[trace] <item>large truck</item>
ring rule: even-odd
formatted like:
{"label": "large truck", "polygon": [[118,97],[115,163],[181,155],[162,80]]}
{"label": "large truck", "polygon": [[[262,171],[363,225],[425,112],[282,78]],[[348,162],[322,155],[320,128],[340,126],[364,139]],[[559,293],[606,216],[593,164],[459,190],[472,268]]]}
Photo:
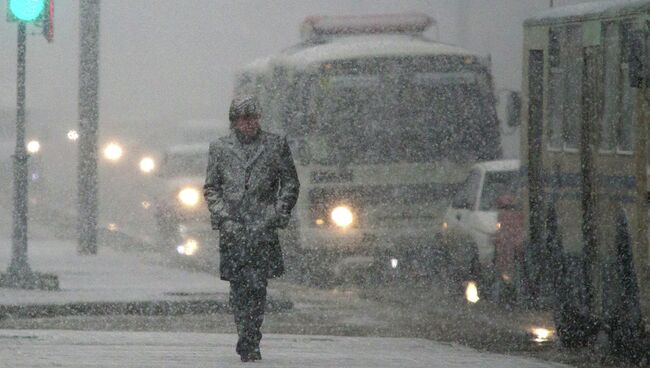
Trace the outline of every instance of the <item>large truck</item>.
{"label": "large truck", "polygon": [[427,274],[433,269],[433,255],[445,208],[473,163],[501,158],[500,134],[489,58],[459,47],[430,40],[423,34],[435,21],[422,13],[401,15],[332,17],[314,16],[306,18],[301,27],[301,42],[277,54],[256,61],[239,71],[235,94],[255,94],[263,104],[263,127],[287,136],[291,145],[301,182],[301,192],[289,230],[283,233],[284,247],[290,270],[315,280],[334,280],[351,277]]}

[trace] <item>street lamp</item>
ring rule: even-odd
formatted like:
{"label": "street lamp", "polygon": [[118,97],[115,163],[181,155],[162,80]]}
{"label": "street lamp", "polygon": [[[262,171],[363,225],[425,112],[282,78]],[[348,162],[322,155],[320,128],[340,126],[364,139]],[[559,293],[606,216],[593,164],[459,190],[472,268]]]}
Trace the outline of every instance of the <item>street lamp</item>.
{"label": "street lamp", "polygon": [[77,141],[79,137],[79,135],[77,131],[73,129],[73,130],[68,131],[67,136],[67,138],[71,141]]}
{"label": "street lamp", "polygon": [[27,23],[37,24],[43,20],[49,13],[45,11],[46,4],[51,5],[51,0],[8,0],[7,7],[8,11],[7,18],[8,22],[17,22],[17,98],[16,141],[15,152],[13,156],[14,164],[12,252],[11,262],[6,274],[0,274],[0,286],[30,289],[36,288],[45,289],[58,289],[58,278],[54,275],[33,272],[29,266],[27,254],[28,243],[27,239],[28,227],[27,215],[28,191],[28,166],[29,152],[39,151],[40,145],[36,140],[25,145],[26,68],[26,29]]}

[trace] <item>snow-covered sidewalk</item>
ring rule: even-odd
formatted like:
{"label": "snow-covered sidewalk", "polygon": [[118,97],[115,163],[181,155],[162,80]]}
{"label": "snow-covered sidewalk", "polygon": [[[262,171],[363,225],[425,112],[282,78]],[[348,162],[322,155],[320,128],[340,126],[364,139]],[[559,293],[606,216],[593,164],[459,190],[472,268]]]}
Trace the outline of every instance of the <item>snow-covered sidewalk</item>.
{"label": "snow-covered sidewalk", "polygon": [[[30,306],[34,308],[45,306],[75,305],[79,306],[95,304],[95,309],[106,308],[106,305],[132,303],[131,308],[147,309],[178,308],[176,304],[190,301],[194,303],[218,301],[223,305],[227,302],[228,284],[214,276],[204,273],[187,271],[167,266],[157,253],[124,252],[101,246],[97,255],[91,256],[77,255],[75,242],[54,240],[30,240],[28,253],[29,263],[33,271],[58,275],[60,287],[60,291],[23,290],[0,288],[0,309],[7,313],[7,306]],[[7,268],[11,258],[11,244],[8,239],[0,240],[0,267]],[[40,314],[51,315],[58,312],[51,309]],[[146,303],[163,303],[162,307],[152,306]],[[21,308],[24,312],[30,308]],[[80,310],[72,306],[72,310]]]}
{"label": "snow-covered sidewalk", "polygon": [[[243,365],[234,351],[236,335],[216,334],[153,332],[99,332],[43,330],[0,330],[0,367],[118,367],[122,368],[169,367],[239,367]],[[456,345],[439,343],[419,339],[283,335],[268,335],[262,341],[263,360],[253,364],[260,367],[273,367],[328,368],[332,367],[363,368],[393,367],[426,368],[446,367],[523,368],[563,367],[568,366],[531,359],[482,352]]]}

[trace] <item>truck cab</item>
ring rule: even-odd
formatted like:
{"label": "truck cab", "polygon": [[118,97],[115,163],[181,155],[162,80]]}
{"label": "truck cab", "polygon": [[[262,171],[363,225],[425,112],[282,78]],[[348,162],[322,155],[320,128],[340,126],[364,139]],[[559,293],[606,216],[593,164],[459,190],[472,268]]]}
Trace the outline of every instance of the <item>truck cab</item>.
{"label": "truck cab", "polygon": [[500,227],[499,218],[499,199],[507,195],[515,196],[518,189],[520,174],[519,170],[520,164],[518,160],[498,160],[477,163],[471,169],[466,179],[456,193],[444,216],[444,221],[442,225],[445,243],[455,269],[464,270],[475,276],[479,269],[492,269],[495,253],[495,238]]}

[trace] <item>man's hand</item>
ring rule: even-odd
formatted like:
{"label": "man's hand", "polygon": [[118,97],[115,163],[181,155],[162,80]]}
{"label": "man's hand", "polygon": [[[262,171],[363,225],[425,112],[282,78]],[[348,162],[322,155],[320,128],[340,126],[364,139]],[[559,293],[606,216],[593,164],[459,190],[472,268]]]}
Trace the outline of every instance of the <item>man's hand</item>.
{"label": "man's hand", "polygon": [[245,229],[244,230],[244,225],[239,222],[229,219],[225,219],[221,224],[219,228],[220,232],[221,231],[232,233],[242,233]]}

